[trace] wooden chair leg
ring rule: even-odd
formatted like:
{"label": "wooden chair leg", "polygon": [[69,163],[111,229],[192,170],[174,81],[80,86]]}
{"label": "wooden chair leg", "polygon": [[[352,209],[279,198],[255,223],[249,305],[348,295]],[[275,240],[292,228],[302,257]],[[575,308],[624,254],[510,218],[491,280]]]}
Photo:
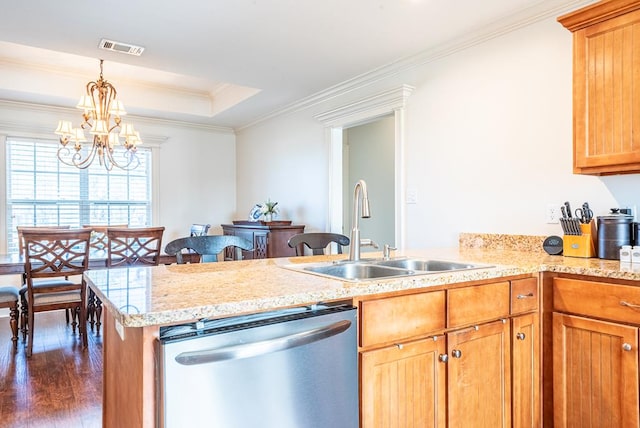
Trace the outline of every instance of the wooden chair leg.
{"label": "wooden chair leg", "polygon": [[27,325],[29,310],[28,312],[28,305],[26,301],[26,299],[22,298],[21,303],[20,329],[21,329],[23,340],[26,344],[27,337],[28,325]]}
{"label": "wooden chair leg", "polygon": [[79,328],[79,332],[82,339],[82,345],[85,350],[88,346],[88,331],[86,315],[86,306],[81,306],[78,308],[79,322],[80,320]]}
{"label": "wooden chair leg", "polygon": [[26,353],[27,357],[31,357],[32,353],[34,338],[34,315],[33,311],[30,311],[28,315],[28,320],[27,324],[28,328],[28,335],[27,348]]}
{"label": "wooden chair leg", "polygon": [[89,288],[88,292],[87,303],[87,318],[92,332],[94,331],[94,327],[95,321],[94,322],[95,308],[95,298],[96,300],[95,294],[92,289]]}
{"label": "wooden chair leg", "polygon": [[95,315],[96,321],[95,319],[96,325],[96,334],[98,337],[100,333],[101,319],[102,307],[102,303],[100,299],[96,296],[96,302]]}
{"label": "wooden chair leg", "polygon": [[78,316],[78,308],[75,308],[71,309],[67,309],[65,310],[71,314],[71,318],[72,334],[75,335],[76,331],[77,322]]}
{"label": "wooden chair leg", "polygon": [[17,345],[18,337],[18,316],[19,318],[18,302],[16,301],[10,308],[10,325],[12,332],[12,339],[14,347],[18,346]]}

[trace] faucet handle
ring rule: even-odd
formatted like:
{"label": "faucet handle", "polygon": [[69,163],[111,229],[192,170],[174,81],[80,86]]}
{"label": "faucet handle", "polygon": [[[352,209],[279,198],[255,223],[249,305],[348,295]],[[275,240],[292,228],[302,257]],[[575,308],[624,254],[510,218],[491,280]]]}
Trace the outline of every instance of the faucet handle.
{"label": "faucet handle", "polygon": [[367,238],[362,238],[364,239],[360,239],[360,246],[370,246],[377,249],[379,248],[379,246],[376,242],[371,239]]}
{"label": "faucet handle", "polygon": [[390,254],[391,250],[397,250],[397,248],[396,247],[392,247],[388,244],[384,244],[383,249],[383,257],[386,261],[387,260],[390,258]]}

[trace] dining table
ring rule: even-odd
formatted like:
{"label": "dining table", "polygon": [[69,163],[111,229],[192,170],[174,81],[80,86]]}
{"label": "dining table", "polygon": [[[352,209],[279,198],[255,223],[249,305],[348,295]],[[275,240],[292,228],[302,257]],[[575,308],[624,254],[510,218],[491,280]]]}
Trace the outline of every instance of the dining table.
{"label": "dining table", "polygon": [[[24,256],[17,254],[0,254],[0,275],[18,275],[24,273]],[[107,267],[107,252],[99,250],[100,251],[90,252],[89,269],[101,269]],[[159,264],[163,264],[167,265],[176,263],[176,256],[174,255],[161,254],[160,256]],[[199,261],[199,256],[195,254],[183,254],[183,261],[188,262],[195,262]]]}

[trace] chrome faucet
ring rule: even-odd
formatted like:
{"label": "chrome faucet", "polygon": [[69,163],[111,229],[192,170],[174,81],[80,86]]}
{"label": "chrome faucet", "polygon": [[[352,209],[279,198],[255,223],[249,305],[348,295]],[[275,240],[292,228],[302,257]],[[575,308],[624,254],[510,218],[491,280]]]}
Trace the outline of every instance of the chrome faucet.
{"label": "chrome faucet", "polygon": [[[349,257],[349,261],[356,261],[360,260],[360,249],[361,243],[359,225],[359,213],[362,218],[369,218],[370,214],[369,203],[366,183],[364,180],[360,179],[356,184],[354,189],[352,227],[350,236]],[[360,206],[360,194],[361,196],[362,203]]]}

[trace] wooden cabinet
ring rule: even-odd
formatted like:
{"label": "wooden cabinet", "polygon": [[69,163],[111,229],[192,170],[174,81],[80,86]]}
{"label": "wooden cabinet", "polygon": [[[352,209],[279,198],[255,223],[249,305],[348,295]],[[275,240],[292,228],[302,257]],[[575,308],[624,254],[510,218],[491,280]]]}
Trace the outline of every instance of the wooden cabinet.
{"label": "wooden cabinet", "polygon": [[[243,259],[258,259],[280,257],[289,257],[296,256],[295,248],[288,247],[288,240],[294,235],[304,232],[305,225],[291,225],[263,224],[259,222],[255,222],[255,224],[221,225],[223,230],[223,235],[233,235],[242,237],[253,243],[254,251],[243,251]],[[234,249],[228,249],[229,251],[225,250],[225,259],[232,260],[236,257]]]}
{"label": "wooden cabinet", "polygon": [[363,375],[361,386],[361,427],[445,427],[446,417],[446,365],[440,361],[440,356],[446,353],[444,336],[435,337],[403,343],[361,353],[360,362]]}
{"label": "wooden cabinet", "polygon": [[447,333],[447,353],[449,357],[447,365],[448,383],[447,387],[448,397],[448,424],[449,428],[484,427],[511,427],[510,355],[509,324],[507,320],[500,320],[452,332]]}
{"label": "wooden cabinet", "polygon": [[553,365],[554,427],[608,426],[625,427],[640,427],[639,405],[638,334],[640,295],[640,288],[636,287],[565,278],[553,278]]}
{"label": "wooden cabinet", "polygon": [[640,109],[640,87],[637,83],[640,72],[640,57],[637,52],[640,48],[640,1],[622,0],[600,2],[558,18],[559,22],[573,33],[573,103],[574,173],[599,175],[640,172],[640,117],[637,113]]}
{"label": "wooden cabinet", "polygon": [[361,427],[365,428],[418,426],[423,427],[540,427],[539,394],[540,384],[538,302],[538,278],[527,278],[384,298],[363,298],[358,302],[360,312]]}
{"label": "wooden cabinet", "polygon": [[511,365],[512,387],[512,424],[513,428],[536,427],[541,426],[540,400],[540,391],[541,387],[540,378],[541,369],[540,358],[540,331],[539,316],[536,312],[515,317],[511,321]]}

